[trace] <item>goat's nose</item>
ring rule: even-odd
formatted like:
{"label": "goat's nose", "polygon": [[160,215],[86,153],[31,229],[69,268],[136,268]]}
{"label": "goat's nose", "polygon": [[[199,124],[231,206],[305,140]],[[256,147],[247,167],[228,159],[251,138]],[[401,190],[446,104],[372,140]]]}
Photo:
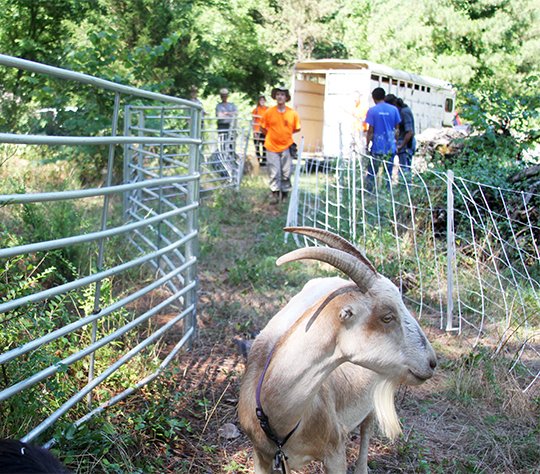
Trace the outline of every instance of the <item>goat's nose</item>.
{"label": "goat's nose", "polygon": [[434,370],[437,366],[437,360],[435,358],[431,358],[429,362],[430,368]]}

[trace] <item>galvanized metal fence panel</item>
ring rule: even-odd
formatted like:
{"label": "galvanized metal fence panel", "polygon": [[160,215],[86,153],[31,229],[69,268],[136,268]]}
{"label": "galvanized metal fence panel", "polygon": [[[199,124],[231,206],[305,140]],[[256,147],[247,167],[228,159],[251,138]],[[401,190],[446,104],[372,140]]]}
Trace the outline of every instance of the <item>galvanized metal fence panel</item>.
{"label": "galvanized metal fence panel", "polygon": [[[512,371],[518,367],[523,391],[529,390],[540,376],[540,339],[538,334],[540,301],[540,227],[530,214],[533,203],[540,204],[540,195],[497,188],[455,177],[452,172],[442,173],[427,168],[406,174],[396,166],[390,178],[383,163],[379,163],[379,177],[373,182],[367,182],[367,168],[374,158],[354,152],[350,158],[321,158],[309,157],[299,160],[289,208],[287,224],[318,227],[336,232],[361,246],[382,273],[393,278],[411,307],[424,319],[437,324],[442,329],[475,335],[475,345],[482,339],[496,344],[496,352],[510,358]],[[294,237],[299,244],[314,244],[308,239]]]}
{"label": "galvanized metal fence panel", "polygon": [[[230,188],[239,189],[242,177],[251,127],[251,122],[240,118],[235,119],[228,130],[218,130],[216,118],[205,115],[201,123],[201,135],[200,192],[204,195],[216,190]],[[161,107],[128,105],[125,110],[125,128],[124,135],[143,137],[189,137],[190,114],[183,107],[173,106]],[[163,173],[180,172],[186,167],[186,156],[176,150],[156,149],[155,144],[145,145],[134,144],[126,148],[124,168],[124,181],[137,181],[151,177],[158,177],[161,169]]]}
{"label": "galvanized metal fence panel", "polygon": [[[102,188],[62,190],[24,194],[0,194],[0,211],[8,223],[23,226],[16,218],[28,212],[47,216],[46,211],[69,201],[77,209],[84,209],[93,228],[71,228],[67,222],[65,234],[38,241],[21,241],[0,249],[0,273],[3,280],[13,279],[13,290],[0,296],[0,401],[2,413],[1,436],[17,436],[26,441],[43,440],[59,434],[54,424],[59,420],[78,425],[105,408],[121,400],[162,373],[178,352],[189,344],[196,332],[198,229],[200,139],[201,107],[189,101],[116,84],[90,76],[6,56],[0,54],[0,65],[73,81],[114,94],[110,136],[90,137],[39,136],[0,134],[0,143],[30,146],[106,146],[108,162],[105,184]],[[113,184],[114,162],[122,159],[118,146],[123,146],[126,157],[123,183]],[[59,271],[53,264],[42,264],[54,255],[71,270],[71,277],[49,278]],[[67,256],[70,252],[88,256],[77,269]],[[172,109],[175,115],[173,125],[168,114]],[[139,101],[137,106],[129,105],[129,100]],[[118,133],[124,119],[124,134]],[[4,227],[2,235],[10,235]]]}
{"label": "galvanized metal fence panel", "polygon": [[232,123],[230,128],[226,130],[219,130],[216,117],[205,116],[203,121],[202,134],[201,169],[201,192],[203,196],[212,191],[228,188],[239,189],[244,170],[245,161],[248,148],[251,129],[251,121],[237,117]]}

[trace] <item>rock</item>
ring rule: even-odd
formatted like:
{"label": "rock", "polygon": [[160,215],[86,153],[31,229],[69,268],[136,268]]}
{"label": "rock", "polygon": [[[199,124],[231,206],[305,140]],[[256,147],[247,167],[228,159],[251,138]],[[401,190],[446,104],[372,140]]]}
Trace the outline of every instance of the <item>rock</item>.
{"label": "rock", "polygon": [[219,428],[218,432],[221,437],[227,439],[227,440],[234,439],[238,438],[241,434],[237,427],[232,423],[226,423],[220,428]]}

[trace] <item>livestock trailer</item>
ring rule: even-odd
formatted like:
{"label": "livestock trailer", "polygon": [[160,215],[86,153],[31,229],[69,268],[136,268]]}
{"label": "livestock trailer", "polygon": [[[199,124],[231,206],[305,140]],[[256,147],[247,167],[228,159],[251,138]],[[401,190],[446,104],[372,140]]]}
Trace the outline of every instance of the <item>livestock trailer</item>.
{"label": "livestock trailer", "polygon": [[365,114],[368,108],[374,105],[370,93],[375,87],[380,87],[402,99],[413,111],[417,134],[428,128],[439,128],[453,125],[456,92],[451,84],[442,80],[414,74],[383,65],[361,60],[322,59],[297,62],[293,74],[292,89],[293,105],[300,115],[304,140],[304,151],[309,154],[321,154],[326,157],[337,156],[341,153],[346,157],[353,149],[364,151]]}

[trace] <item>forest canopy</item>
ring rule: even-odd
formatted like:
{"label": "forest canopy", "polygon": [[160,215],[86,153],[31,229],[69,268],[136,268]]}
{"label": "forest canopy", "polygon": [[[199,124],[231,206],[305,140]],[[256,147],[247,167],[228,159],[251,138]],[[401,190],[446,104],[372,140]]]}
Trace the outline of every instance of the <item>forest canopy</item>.
{"label": "forest canopy", "polygon": [[[228,87],[252,103],[258,95],[280,80],[287,83],[295,60],[311,58],[352,58],[369,60],[412,72],[448,80],[456,86],[460,103],[468,106],[471,122],[486,123],[486,117],[495,113],[494,124],[505,129],[519,123],[519,134],[530,128],[530,121],[521,121],[524,109],[528,118],[538,118],[539,97],[540,21],[537,0],[419,0],[413,3],[396,0],[338,0],[331,2],[310,0],[0,0],[0,51],[6,54],[93,75],[117,82],[186,98],[192,86],[197,86],[202,97],[215,95],[223,87]],[[82,123],[72,113],[59,116],[56,133],[76,134],[83,126],[88,133],[97,132],[109,125],[110,99],[69,84],[7,68],[0,68],[0,132],[43,132],[44,123],[36,123],[29,111],[38,107],[51,107],[59,111],[83,109],[97,118],[94,124]],[[528,141],[537,134],[533,130],[528,136]]]}

